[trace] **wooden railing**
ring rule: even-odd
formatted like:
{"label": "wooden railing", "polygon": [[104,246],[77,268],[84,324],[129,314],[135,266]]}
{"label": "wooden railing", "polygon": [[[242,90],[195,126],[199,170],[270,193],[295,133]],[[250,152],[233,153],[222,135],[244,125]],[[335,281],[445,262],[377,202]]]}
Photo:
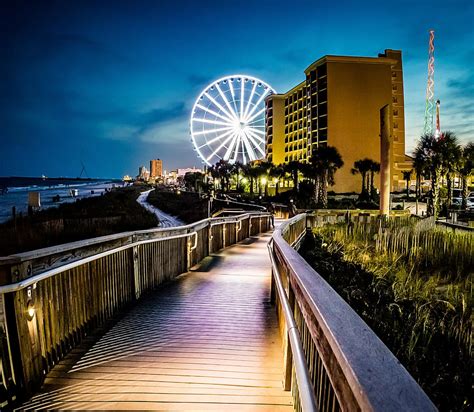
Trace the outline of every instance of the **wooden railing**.
{"label": "wooden railing", "polygon": [[[299,373],[303,378],[298,378],[298,357],[293,354],[282,301],[275,292],[277,280],[274,276],[279,276],[286,292],[286,297],[291,307],[305,355],[306,366],[308,370],[318,411],[432,411],[437,409],[416,382],[384,344],[351,308],[307,262],[295,250],[308,229],[314,225],[345,218],[343,214],[314,214],[308,215],[303,213],[283,224],[273,234],[271,252],[274,263],[273,274],[272,297],[276,300],[281,332],[285,347],[285,387],[292,390],[295,410],[313,410],[308,394],[302,393],[300,379],[304,382],[304,373]],[[359,217],[351,216],[353,220]]]}
{"label": "wooden railing", "polygon": [[256,234],[270,230],[271,214],[257,212],[222,218],[206,219],[190,225],[173,228],[129,232],[91,239],[0,258],[0,348],[2,380],[0,387],[0,409],[13,401],[18,394],[28,395],[41,385],[46,373],[93,329],[103,324],[142,296],[168,281],[187,271],[209,254]]}

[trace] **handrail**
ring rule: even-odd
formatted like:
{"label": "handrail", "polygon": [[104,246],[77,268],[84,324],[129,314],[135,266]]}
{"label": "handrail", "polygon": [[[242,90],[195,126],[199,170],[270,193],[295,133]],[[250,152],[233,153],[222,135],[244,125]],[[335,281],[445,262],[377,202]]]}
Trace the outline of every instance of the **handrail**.
{"label": "handrail", "polygon": [[195,235],[196,237],[194,248],[197,246],[197,232],[193,230],[193,232],[170,236],[144,240],[133,242],[123,246],[105,251],[98,254],[92,255],[75,261],[40,273],[31,277],[15,283],[0,286],[0,294],[2,294],[19,291],[38,282],[58,274],[66,271],[102,258],[140,245],[158,242],[166,240],[171,240]]}
{"label": "handrail", "polygon": [[[190,229],[196,231],[207,226],[214,218],[207,218],[190,224],[182,226],[167,228],[156,228],[132,231],[119,233],[71,242],[59,245],[39,249],[31,251],[18,253],[6,256],[0,257],[0,265],[9,264],[14,264],[55,254],[84,247],[92,246],[109,241],[113,241],[137,235],[157,234],[180,231],[185,232]],[[244,213],[234,216],[216,218],[214,219],[227,219],[226,223],[232,223],[235,219],[242,220],[253,214],[258,214],[264,217],[266,214],[256,211],[243,211]]]}
{"label": "handrail", "polygon": [[300,310],[308,315],[308,320],[305,315],[303,323],[311,330],[317,330],[317,340],[312,339],[327,371],[328,378],[337,382],[333,387],[342,408],[348,410],[357,409],[379,411],[396,411],[400,410],[411,411],[433,411],[437,409],[418,384],[386,346],[354,311],[330,286],[287,242],[284,237],[290,227],[301,220],[305,220],[304,230],[306,230],[306,214],[300,214],[280,226],[273,233],[273,248],[278,251],[277,257],[282,259],[281,263],[288,270],[289,284],[295,294],[296,301],[302,305]]}
{"label": "handrail", "polygon": [[279,271],[274,258],[274,252],[272,246],[272,239],[267,245],[269,252],[272,268],[273,277],[286,321],[287,331],[295,367],[296,379],[297,379],[301,405],[303,412],[312,411],[316,412],[318,410],[313,386],[311,380],[300,336],[293,316],[290,304],[286,295]]}
{"label": "handrail", "polygon": [[[189,225],[172,228],[157,228],[127,232],[50,247],[0,258],[0,301],[3,311],[0,315],[0,331],[5,333],[9,355],[0,354],[0,404],[8,396],[31,393],[40,386],[46,373],[88,334],[90,330],[102,324],[127,306],[165,282],[175,279],[206,257],[229,244],[234,244],[255,233],[268,230],[271,214],[250,211],[228,217],[204,219]],[[251,219],[260,217],[260,224],[250,231]]]}
{"label": "handrail", "polygon": [[[111,235],[113,240],[122,238],[151,233],[180,232],[186,232],[169,236],[165,236],[142,240],[133,241],[124,245],[65,264],[48,270],[15,283],[8,284],[0,286],[0,295],[21,290],[38,282],[63,272],[96,260],[140,245],[181,238],[186,237],[195,236],[194,243],[190,250],[196,249],[197,245],[197,231],[208,224],[211,227],[218,225],[233,223],[238,223],[241,225],[242,220],[265,216],[266,214],[255,212],[260,216],[254,216],[254,212],[247,212],[236,216],[217,218],[209,218],[184,226],[172,228],[148,229]],[[87,239],[83,241],[71,242],[71,244],[75,249],[79,248],[82,242],[87,246],[107,241],[108,236],[104,236],[96,239]],[[3,264],[13,258],[17,258],[20,262],[30,254],[38,251],[33,251],[11,256],[4,257],[0,264]],[[48,247],[44,254],[35,255],[35,257],[42,256],[46,256],[56,253],[53,247]],[[195,229],[191,232],[188,232],[189,229]],[[214,223],[213,220],[220,220]]]}

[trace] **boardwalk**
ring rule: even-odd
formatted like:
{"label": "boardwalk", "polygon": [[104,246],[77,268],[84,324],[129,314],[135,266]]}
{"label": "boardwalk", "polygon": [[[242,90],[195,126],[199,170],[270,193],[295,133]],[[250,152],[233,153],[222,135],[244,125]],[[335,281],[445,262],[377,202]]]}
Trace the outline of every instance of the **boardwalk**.
{"label": "boardwalk", "polygon": [[185,410],[223,410],[227,411],[266,410],[271,411],[292,410],[290,393],[282,390],[283,359],[276,315],[273,307],[269,305],[270,265],[266,248],[269,234],[230,247],[206,259],[200,267],[145,298],[99,339],[74,350],[49,373],[41,392],[22,406],[22,410],[34,409]]}

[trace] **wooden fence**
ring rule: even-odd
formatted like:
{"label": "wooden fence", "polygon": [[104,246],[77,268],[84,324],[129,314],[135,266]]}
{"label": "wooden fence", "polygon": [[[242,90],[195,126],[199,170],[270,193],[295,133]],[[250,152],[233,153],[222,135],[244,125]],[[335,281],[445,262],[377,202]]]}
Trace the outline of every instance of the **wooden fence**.
{"label": "wooden fence", "polygon": [[0,259],[0,353],[2,380],[0,387],[0,409],[14,401],[19,394],[28,395],[40,386],[47,372],[92,330],[117,314],[145,294],[183,273],[210,254],[253,235],[270,230],[271,215],[257,212],[222,218],[206,219],[190,225],[174,228],[145,230],[118,234],[76,242],[6,257]]}
{"label": "wooden fence", "polygon": [[[272,297],[276,300],[281,332],[285,348],[285,387],[292,390],[295,410],[341,411],[432,411],[437,409],[416,382],[390,351],[352,309],[306,261],[295,250],[308,229],[316,225],[345,219],[344,213],[317,213],[309,215],[303,213],[283,224],[274,232],[270,251],[273,263]],[[275,292],[277,283],[281,283],[286,294],[284,300],[289,302],[305,355],[304,362],[312,385],[307,385],[304,372],[299,374],[304,379],[298,379],[298,370],[302,369],[289,343],[293,327],[289,327],[284,312],[284,303]],[[302,385],[313,390],[316,406],[312,408],[308,394],[301,389]],[[348,214],[349,220],[366,217]]]}

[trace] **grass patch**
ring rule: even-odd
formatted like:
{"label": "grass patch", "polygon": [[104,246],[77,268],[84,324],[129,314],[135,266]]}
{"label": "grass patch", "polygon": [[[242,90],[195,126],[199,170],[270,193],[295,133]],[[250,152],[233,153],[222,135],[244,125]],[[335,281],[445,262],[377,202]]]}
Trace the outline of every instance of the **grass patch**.
{"label": "grass patch", "polygon": [[328,281],[384,342],[418,382],[441,410],[472,410],[473,404],[471,388],[473,360],[472,351],[472,327],[473,313],[472,280],[473,272],[472,233],[455,234],[442,230],[421,227],[415,220],[400,219],[382,225],[378,222],[329,225],[316,229],[312,235],[307,236],[300,250],[301,254],[316,271]]}

